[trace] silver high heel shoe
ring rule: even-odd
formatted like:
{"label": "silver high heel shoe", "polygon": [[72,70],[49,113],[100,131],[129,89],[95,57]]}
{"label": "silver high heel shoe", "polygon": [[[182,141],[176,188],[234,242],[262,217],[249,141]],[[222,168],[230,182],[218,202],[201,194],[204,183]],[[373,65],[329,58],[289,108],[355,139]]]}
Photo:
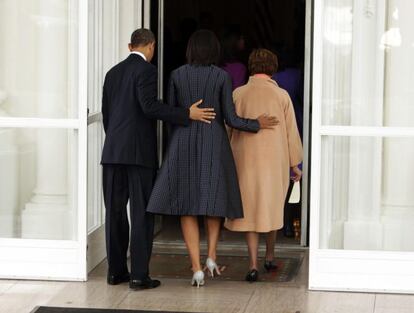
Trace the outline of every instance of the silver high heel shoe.
{"label": "silver high heel shoe", "polygon": [[218,267],[218,266],[214,260],[210,258],[207,258],[206,261],[206,266],[210,273],[211,277],[214,277],[214,271],[216,271],[216,273],[219,277],[221,274],[221,273]]}
{"label": "silver high heel shoe", "polygon": [[194,272],[191,282],[192,287],[193,286],[197,286],[197,288],[204,285],[204,272],[202,271],[198,271]]}

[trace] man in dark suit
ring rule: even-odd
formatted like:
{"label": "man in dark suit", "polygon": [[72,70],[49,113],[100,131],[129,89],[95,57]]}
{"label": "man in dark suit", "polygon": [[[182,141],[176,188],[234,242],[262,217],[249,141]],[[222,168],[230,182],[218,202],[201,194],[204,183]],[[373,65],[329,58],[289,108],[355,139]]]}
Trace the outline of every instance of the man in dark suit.
{"label": "man in dark suit", "polygon": [[[209,123],[215,116],[214,109],[198,107],[202,100],[192,105],[190,109],[168,106],[157,100],[157,71],[154,65],[150,64],[155,51],[155,38],[152,32],[146,29],[138,29],[132,34],[129,46],[131,53],[126,59],[115,66],[107,73],[104,84],[102,105],[103,123],[106,136],[102,155],[104,200],[106,208],[106,238],[107,256],[109,268],[107,280],[108,284],[114,285],[129,281],[130,288],[135,289],[157,288],[161,283],[149,277],[149,262],[152,251],[154,224],[154,216],[146,211],[147,202],[151,193],[158,163],[157,154],[156,119],[186,126],[192,119]],[[131,241],[126,207],[129,199],[130,203]],[[131,272],[129,273],[127,265],[127,251],[130,242]]]}

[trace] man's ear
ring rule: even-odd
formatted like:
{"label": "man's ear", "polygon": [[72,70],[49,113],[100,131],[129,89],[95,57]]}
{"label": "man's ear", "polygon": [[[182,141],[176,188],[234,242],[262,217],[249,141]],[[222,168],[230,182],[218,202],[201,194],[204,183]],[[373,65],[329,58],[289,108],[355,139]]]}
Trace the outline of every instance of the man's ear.
{"label": "man's ear", "polygon": [[132,49],[132,46],[130,42],[128,45],[129,52],[130,51],[131,53]]}

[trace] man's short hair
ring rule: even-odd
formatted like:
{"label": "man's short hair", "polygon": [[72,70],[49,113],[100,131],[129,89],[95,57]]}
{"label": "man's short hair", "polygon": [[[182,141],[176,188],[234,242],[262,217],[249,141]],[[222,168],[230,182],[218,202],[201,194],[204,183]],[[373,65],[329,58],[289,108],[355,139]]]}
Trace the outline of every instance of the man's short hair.
{"label": "man's short hair", "polygon": [[131,36],[131,41],[130,43],[133,48],[146,46],[147,45],[152,43],[155,42],[155,37],[152,31],[149,30],[144,28],[142,28],[134,31]]}

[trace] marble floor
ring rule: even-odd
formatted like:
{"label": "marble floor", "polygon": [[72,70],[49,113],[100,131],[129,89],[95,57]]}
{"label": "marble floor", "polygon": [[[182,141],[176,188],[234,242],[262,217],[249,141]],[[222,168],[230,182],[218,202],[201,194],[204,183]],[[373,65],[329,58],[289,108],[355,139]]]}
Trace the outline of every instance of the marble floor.
{"label": "marble floor", "polygon": [[208,280],[205,286],[199,289],[191,287],[188,280],[164,279],[160,288],[146,291],[130,291],[127,285],[109,286],[105,283],[106,263],[101,264],[91,273],[89,281],[85,283],[68,282],[14,281],[0,280],[0,313],[28,313],[37,305],[84,307],[164,310],[168,311],[234,313],[238,312],[255,313],[322,313],[326,312],[349,313],[414,313],[414,296],[400,295],[324,292],[311,292],[307,290],[307,252],[306,257],[299,274],[294,280],[288,283],[262,283],[250,284],[242,282],[228,282]]}

